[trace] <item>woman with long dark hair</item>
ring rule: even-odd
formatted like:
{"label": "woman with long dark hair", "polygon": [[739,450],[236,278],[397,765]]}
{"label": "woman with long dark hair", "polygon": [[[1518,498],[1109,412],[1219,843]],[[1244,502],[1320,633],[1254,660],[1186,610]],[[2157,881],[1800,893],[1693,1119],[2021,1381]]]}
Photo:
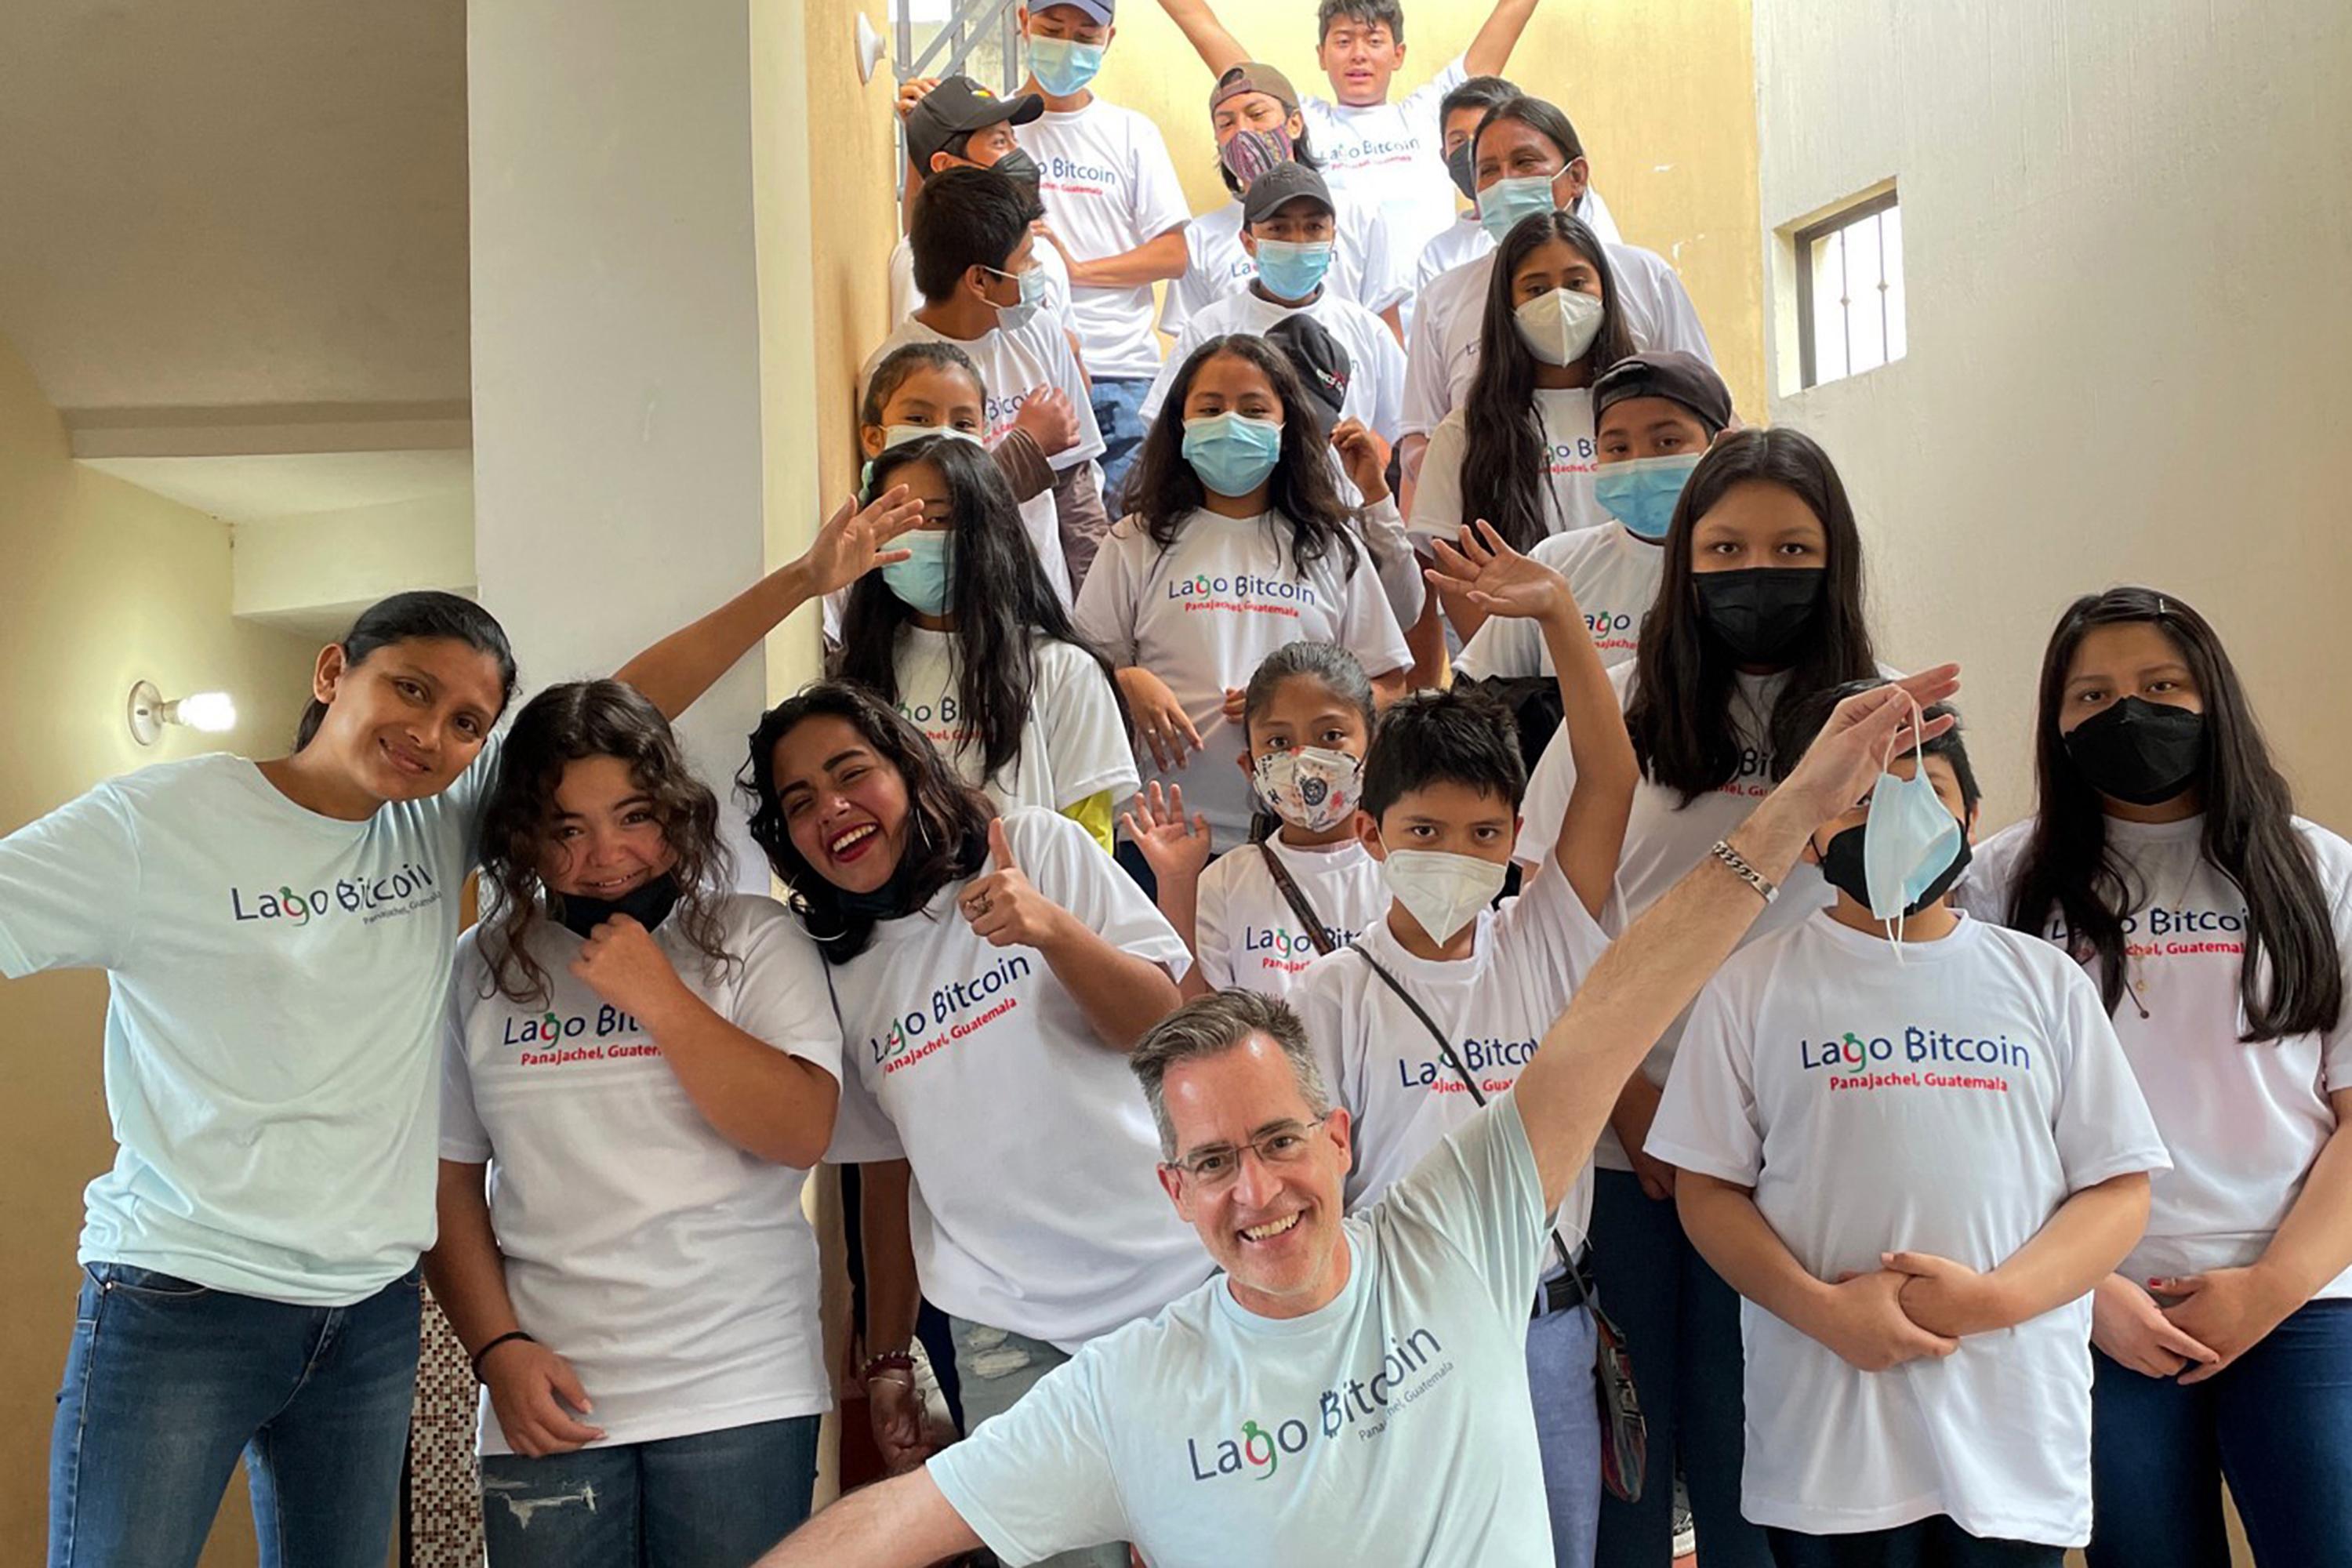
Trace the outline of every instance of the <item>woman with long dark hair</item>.
{"label": "woman with long dark hair", "polygon": [[[866,1373],[877,1439],[895,1467],[921,1458],[921,1429],[908,1353],[920,1294],[950,1315],[965,1420],[974,1424],[1007,1407],[1079,1343],[1158,1310],[1206,1278],[1209,1263],[1157,1185],[1158,1137],[1124,1058],[1149,1026],[1175,1007],[1187,950],[1165,920],[1077,826],[1052,813],[1017,805],[1000,817],[898,710],[859,686],[830,681],[810,687],[761,719],[741,781],[751,804],[751,830],[826,962],[846,1046],[843,1093],[831,1159],[866,1164],[860,1185],[866,1278]],[[1125,1550],[1067,1559],[1123,1568]]]}
{"label": "woman with long dark hair", "polygon": [[2094,1531],[2088,1556],[2096,1568],[2184,1568],[2227,1559],[2221,1491],[2224,1478],[2262,1564],[2337,1562],[2352,1539],[2352,1031],[2346,1028],[2347,953],[2352,953],[2352,844],[2296,815],[2235,668],[2212,626],[2180,599],[2139,586],[2080,597],[2059,617],[2042,667],[2034,735],[2036,813],[1986,843],[1962,891],[1972,912],[2047,938],[2077,956],[2097,982],[2174,1163],[2156,1178],[2147,1234],[2094,1298]]}
{"label": "woman with long dark hair", "polygon": [[1132,752],[1111,666],[1081,638],[1041,567],[997,463],[974,442],[944,435],[921,437],[882,451],[869,465],[868,488],[904,486],[925,510],[920,526],[899,539],[909,559],[883,566],[851,587],[843,614],[835,674],[877,690],[918,725],[968,784],[982,787],[999,805],[1033,805],[1070,816],[1111,850],[1114,803],[1128,798],[1138,784]]}
{"label": "woman with long dark hair", "polygon": [[[1860,536],[1844,487],[1827,454],[1807,436],[1784,428],[1732,430],[1709,448],[1684,486],[1666,533],[1659,595],[1643,622],[1635,658],[1611,669],[1643,773],[1626,831],[1618,884],[1628,919],[1635,918],[1743,820],[1769,789],[1776,718],[1816,694],[1882,671],[1864,616]],[[1679,1036],[1670,1030],[1625,1088],[1600,1143],[1592,1228],[1596,1279],[1627,1334],[1650,1424],[1652,1477],[1682,1469],[1709,1563],[1763,1567],[1769,1561],[1763,1533],[1738,1513],[1743,1420],[1738,1299],[1690,1245],[1675,1211],[1672,1168],[1641,1152]],[[1668,1552],[1670,1488],[1653,1485],[1637,1503],[1604,1498],[1596,1562],[1604,1568],[1650,1568]],[[1575,776],[1564,731],[1549,746],[1530,782],[1517,858],[1532,868],[1551,851]],[[1800,865],[1748,939],[1801,921],[1830,900],[1818,867]]]}
{"label": "woman with long dark hair", "polygon": [[[716,795],[692,774],[662,713],[630,686],[604,679],[560,685],[534,696],[514,721],[485,805],[481,846],[489,910],[458,943],[441,1099],[439,1232],[425,1272],[484,1384],[480,1444],[488,1556],[495,1568],[737,1568],[806,1518],[814,1478],[818,1423],[833,1401],[822,1348],[816,1242],[800,1205],[803,1181],[829,1142],[837,1095],[841,1039],[817,952],[772,899],[730,892]],[[560,1504],[593,1489],[593,1509]]]}
{"label": "woman with long dark hair", "polygon": [[1384,695],[1396,692],[1409,659],[1402,632],[1338,491],[1330,454],[1289,358],[1261,338],[1236,334],[1203,342],[1180,368],[1133,472],[1139,511],[1115,525],[1078,599],[1078,628],[1111,658],[1151,763],[1145,780],[1172,785],[1191,753],[1206,751],[1213,765],[1182,775],[1190,802],[1207,817],[1220,849],[1244,841],[1253,813],[1249,781],[1223,761],[1244,748],[1228,731],[1240,722],[1244,687],[1268,653],[1296,639],[1334,641],[1352,652]]}

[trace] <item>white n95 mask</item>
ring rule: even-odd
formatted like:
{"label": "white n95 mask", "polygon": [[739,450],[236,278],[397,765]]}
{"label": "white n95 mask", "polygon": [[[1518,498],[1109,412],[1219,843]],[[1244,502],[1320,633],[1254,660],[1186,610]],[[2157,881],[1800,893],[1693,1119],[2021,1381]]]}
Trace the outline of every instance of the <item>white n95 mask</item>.
{"label": "white n95 mask", "polygon": [[1391,850],[1381,863],[1382,879],[1391,895],[1404,906],[1434,942],[1445,944],[1490,903],[1504,887],[1507,867],[1473,857],[1441,851]]}

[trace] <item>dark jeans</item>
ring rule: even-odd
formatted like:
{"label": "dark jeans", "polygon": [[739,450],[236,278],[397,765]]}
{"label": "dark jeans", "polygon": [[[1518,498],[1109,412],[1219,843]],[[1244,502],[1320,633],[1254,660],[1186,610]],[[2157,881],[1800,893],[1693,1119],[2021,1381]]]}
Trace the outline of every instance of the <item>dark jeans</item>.
{"label": "dark jeans", "polygon": [[2228,1562],[2221,1485],[2225,1479],[2261,1568],[2345,1568],[2352,1563],[2352,1299],[2306,1303],[2217,1377],[2194,1385],[2145,1376],[2095,1352],[2092,1568],[2199,1568]]}
{"label": "dark jeans", "polygon": [[347,1308],[310,1308],[261,1300],[121,1264],[88,1266],[54,1424],[49,1481],[49,1568],[193,1568],[240,1453],[246,1457],[262,1568],[383,1568],[394,1525],[420,1349],[420,1290],[415,1272]]}
{"label": "dark jeans", "polygon": [[[2014,1541],[1986,1539],[1971,1535],[1945,1515],[1891,1529],[1836,1535],[1811,1535],[1776,1528],[1768,1531],[1772,1557],[1779,1568],[2062,1568],[2065,1553],[2063,1547]],[[2227,1553],[2210,1561],[2218,1568],[2227,1563]]]}
{"label": "dark jeans", "polygon": [[[1122,496],[1122,486],[1135,460],[1149,427],[1140,414],[1140,406],[1151,384],[1151,378],[1122,379],[1097,377],[1092,382],[1090,402],[1106,448],[1098,461],[1102,471],[1101,500],[1109,518],[1114,521],[1134,509]],[[1073,563],[1074,587],[1081,574]]]}
{"label": "dark jeans", "polygon": [[668,1438],[532,1458],[510,1454],[482,1458],[484,1525],[491,1568],[744,1568],[808,1518],[816,1465],[819,1416],[804,1415]]}
{"label": "dark jeans", "polygon": [[1596,1557],[1597,1568],[1665,1568],[1671,1560],[1673,1479],[1678,1466],[1685,1479],[1706,1568],[1769,1568],[1764,1531],[1740,1516],[1739,1499],[1744,1436],[1743,1367],[1738,1299],[1685,1237],[1673,1202],[1649,1199],[1631,1173],[1598,1170],[1592,1222],[1593,1268],[1601,1302],[1625,1336],[1648,1432],[1647,1474],[1643,1497],[1635,1503],[1602,1496]]}

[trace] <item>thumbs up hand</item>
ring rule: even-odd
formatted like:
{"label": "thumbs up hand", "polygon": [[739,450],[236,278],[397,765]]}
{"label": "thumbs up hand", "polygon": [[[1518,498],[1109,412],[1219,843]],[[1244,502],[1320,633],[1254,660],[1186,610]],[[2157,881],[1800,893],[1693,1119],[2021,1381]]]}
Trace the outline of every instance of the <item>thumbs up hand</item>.
{"label": "thumbs up hand", "polygon": [[971,880],[960,897],[959,907],[976,934],[1000,949],[1012,946],[1047,947],[1062,933],[1073,917],[1041,893],[1018,868],[1005,834],[1003,818],[992,819],[989,832],[991,869]]}

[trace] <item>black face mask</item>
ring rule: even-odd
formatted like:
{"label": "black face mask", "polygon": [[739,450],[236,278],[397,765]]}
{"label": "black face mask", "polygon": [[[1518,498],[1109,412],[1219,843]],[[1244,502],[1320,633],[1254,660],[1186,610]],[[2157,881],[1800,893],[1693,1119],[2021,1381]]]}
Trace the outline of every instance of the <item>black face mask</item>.
{"label": "black face mask", "polygon": [[1477,194],[1475,185],[1475,141],[1465,141],[1445,155],[1445,164],[1452,182],[1465,198],[1475,204]]}
{"label": "black face mask", "polygon": [[2064,749],[2092,786],[2106,795],[2137,805],[2155,805],[2177,797],[2193,783],[2203,764],[2208,745],[2204,714],[2184,708],[2127,696],[2082,723],[2063,738]]}
{"label": "black face mask", "polygon": [[1799,568],[1748,568],[1694,574],[1702,622],[1741,665],[1780,665],[1812,626],[1824,594],[1827,574],[1825,570]]}
{"label": "black face mask", "polygon": [[666,874],[650,879],[615,900],[601,900],[583,894],[550,894],[547,902],[551,917],[585,941],[598,925],[617,915],[628,915],[649,931],[656,930],[668,916],[682,894],[675,877]]}
{"label": "black face mask", "polygon": [[[1866,823],[1855,825],[1834,835],[1821,854],[1821,868],[1825,879],[1866,909],[1870,905],[1864,855]],[[1972,848],[1964,830],[1951,863],[1923,892],[1905,911],[1906,918],[1913,916],[1945,896],[1972,859]]]}
{"label": "black face mask", "polygon": [[1017,150],[1000,158],[989,167],[1011,179],[1031,198],[1040,197],[1042,184],[1042,168],[1024,150]]}

